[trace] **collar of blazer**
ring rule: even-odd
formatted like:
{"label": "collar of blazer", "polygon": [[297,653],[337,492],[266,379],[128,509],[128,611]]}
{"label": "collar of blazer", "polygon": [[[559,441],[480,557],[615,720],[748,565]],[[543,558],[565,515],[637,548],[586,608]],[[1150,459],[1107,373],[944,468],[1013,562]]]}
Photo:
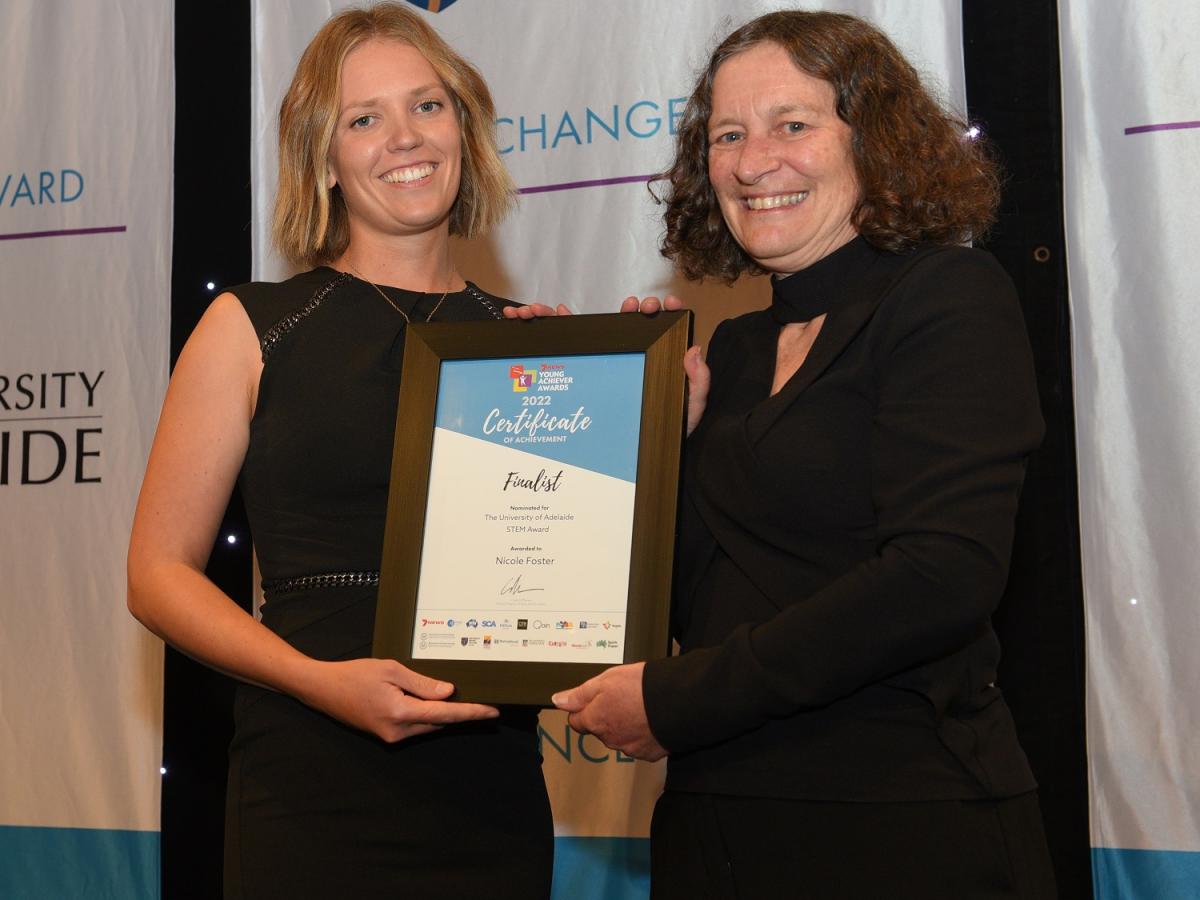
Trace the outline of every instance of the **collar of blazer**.
{"label": "collar of blazer", "polygon": [[[829,366],[868,324],[878,308],[912,268],[930,256],[949,249],[948,245],[924,245],[906,253],[894,254],[876,249],[859,237],[814,266],[814,271],[804,270],[787,277],[786,282],[801,278],[792,289],[802,288],[807,280],[813,280],[815,289],[836,293],[829,304],[827,317],[805,361],[783,388],[764,402],[763,415],[756,416],[754,440],[764,434],[787,409]],[[836,264],[825,267],[825,261]]]}

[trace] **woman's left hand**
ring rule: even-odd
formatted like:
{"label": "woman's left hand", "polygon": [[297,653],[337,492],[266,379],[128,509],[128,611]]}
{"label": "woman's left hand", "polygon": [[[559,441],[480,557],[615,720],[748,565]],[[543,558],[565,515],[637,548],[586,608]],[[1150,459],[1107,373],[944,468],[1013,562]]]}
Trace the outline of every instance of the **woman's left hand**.
{"label": "woman's left hand", "polygon": [[571,309],[560,303],[555,307],[535,302],[520,306],[507,306],[502,308],[502,313],[505,318],[512,319],[522,319],[527,320],[542,317],[564,315],[572,315]]}
{"label": "woman's left hand", "polygon": [[640,298],[632,294],[622,302],[620,309],[621,313],[638,312],[649,315],[656,313],[662,310],[673,311],[685,309],[686,305],[680,298],[673,295],[668,295],[661,301],[655,296]]}
{"label": "woman's left hand", "polygon": [[557,708],[567,711],[569,725],[582,734],[594,734],[608,747],[638,759],[654,761],[664,758],[668,753],[650,731],[642,693],[643,662],[612,667],[575,688],[554,694],[552,701]]}
{"label": "woman's left hand", "polygon": [[[639,312],[650,315],[662,310],[677,310],[684,309],[686,304],[679,298],[669,294],[662,302],[656,297],[639,298],[631,295],[622,302],[620,312]],[[503,307],[502,314],[509,319],[532,319],[542,317],[574,314],[563,303],[553,307],[546,304],[535,302],[526,305]]]}

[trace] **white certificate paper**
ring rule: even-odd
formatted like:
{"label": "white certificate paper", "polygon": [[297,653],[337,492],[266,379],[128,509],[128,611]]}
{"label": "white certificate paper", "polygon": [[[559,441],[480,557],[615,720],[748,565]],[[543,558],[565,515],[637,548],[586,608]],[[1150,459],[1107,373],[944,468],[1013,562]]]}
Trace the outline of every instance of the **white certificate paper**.
{"label": "white certificate paper", "polygon": [[617,353],[540,358],[441,361],[412,653],[414,659],[477,660],[619,664],[623,657],[645,353]]}

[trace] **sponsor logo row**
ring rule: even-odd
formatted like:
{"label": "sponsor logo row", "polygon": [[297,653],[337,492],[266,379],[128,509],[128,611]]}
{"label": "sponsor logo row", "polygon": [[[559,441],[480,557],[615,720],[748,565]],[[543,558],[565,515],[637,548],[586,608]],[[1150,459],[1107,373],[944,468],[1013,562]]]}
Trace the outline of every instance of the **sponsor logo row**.
{"label": "sponsor logo row", "polygon": [[557,630],[575,630],[600,629],[605,631],[621,629],[621,624],[606,620],[584,620],[574,621],[563,619],[518,618],[515,621],[507,618],[499,620],[488,618],[479,619],[474,617],[438,619],[422,617],[420,623],[422,628],[436,627],[501,630],[517,630],[521,631],[550,629]]}
{"label": "sponsor logo row", "polygon": [[523,638],[506,638],[485,634],[477,636],[457,636],[448,633],[430,632],[421,632],[417,643],[421,650],[459,646],[465,648],[515,647],[530,648],[539,648],[543,647],[564,649],[585,650],[594,648],[611,650],[620,648],[620,642],[613,639],[583,640]]}

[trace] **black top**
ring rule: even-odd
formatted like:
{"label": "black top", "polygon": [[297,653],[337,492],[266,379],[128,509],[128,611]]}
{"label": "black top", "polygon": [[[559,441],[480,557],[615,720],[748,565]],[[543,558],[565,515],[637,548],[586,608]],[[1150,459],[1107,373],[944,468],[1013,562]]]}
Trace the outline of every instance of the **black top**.
{"label": "black top", "polygon": [[[392,744],[338,722],[281,693],[242,684],[235,704],[226,825],[225,897],[284,897],[295,900],[337,897],[502,897],[520,900],[549,897],[553,832],[538,749],[536,708],[508,708],[498,719],[458,724]],[[406,320],[366,282],[323,267],[279,284],[249,284],[234,288],[260,336],[264,365],[240,483],[264,580],[380,569]],[[261,621],[293,646],[316,659],[341,660],[370,656],[377,591],[370,583],[317,581],[267,595]],[[497,319],[505,302],[470,286],[445,298],[434,320]],[[424,321],[442,296],[384,288],[388,297],[414,321]]]}
{"label": "black top", "polygon": [[[379,570],[401,370],[407,322],[369,283],[325,266],[280,283],[253,283],[234,288],[260,336],[264,361],[248,449],[240,480],[264,582],[320,573]],[[437,310],[436,321],[462,321],[501,318],[500,308],[514,303],[486,294],[470,283],[464,291],[448,294]],[[388,296],[415,321],[424,321],[442,296],[385,287]]]}
{"label": "black top", "polygon": [[[233,288],[259,333],[264,362],[247,450],[239,482],[264,583],[330,573],[378,572],[380,568],[403,353],[408,321],[369,283],[327,267],[320,267],[280,283],[252,283]],[[322,660],[370,657],[375,607],[375,588],[301,591],[266,597],[261,621],[304,653]],[[436,308],[436,322],[502,319],[501,309],[514,303],[487,294],[469,282],[465,290],[441,296],[386,287],[387,296],[414,321],[423,321]],[[523,727],[534,727],[536,712],[521,713]]]}
{"label": "black top", "polygon": [[712,386],[705,415],[688,442],[673,626],[683,655],[647,664],[643,688],[652,731],[670,751],[669,789],[832,800],[924,800],[1009,796],[1035,787],[995,680],[999,648],[989,620],[1005,586],[1015,514],[1027,454],[1040,442],[1042,427],[1028,342],[1012,283],[990,254],[959,247],[925,247],[901,256],[880,252],[860,238],[779,284],[790,293],[830,296],[830,312],[806,361],[778,394],[770,397],[779,325],[766,310],[721,323],[709,346]]}

